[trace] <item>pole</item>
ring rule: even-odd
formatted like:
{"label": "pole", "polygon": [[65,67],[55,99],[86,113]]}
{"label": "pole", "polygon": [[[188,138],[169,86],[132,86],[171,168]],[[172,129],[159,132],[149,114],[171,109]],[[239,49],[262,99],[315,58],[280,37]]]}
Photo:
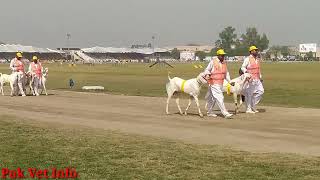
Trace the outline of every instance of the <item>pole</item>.
{"label": "pole", "polygon": [[67,51],[68,53],[67,54],[71,56],[70,49],[70,44],[71,34],[69,33],[67,33]]}
{"label": "pole", "polygon": [[155,36],[152,36],[152,41],[153,55],[153,59],[155,59]]}

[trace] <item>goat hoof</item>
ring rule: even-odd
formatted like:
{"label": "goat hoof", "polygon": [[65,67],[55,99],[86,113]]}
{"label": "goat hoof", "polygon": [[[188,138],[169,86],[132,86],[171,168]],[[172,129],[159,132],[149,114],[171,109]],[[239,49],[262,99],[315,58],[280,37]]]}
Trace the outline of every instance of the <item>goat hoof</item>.
{"label": "goat hoof", "polygon": [[188,115],[187,112],[184,112],[184,115],[187,116]]}
{"label": "goat hoof", "polygon": [[202,119],[204,116],[203,114],[199,114],[199,115]]}

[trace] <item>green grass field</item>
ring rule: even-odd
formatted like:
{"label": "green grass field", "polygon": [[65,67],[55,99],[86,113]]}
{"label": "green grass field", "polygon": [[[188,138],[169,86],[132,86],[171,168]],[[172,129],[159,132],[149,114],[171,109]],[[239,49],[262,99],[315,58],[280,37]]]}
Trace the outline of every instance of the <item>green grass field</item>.
{"label": "green grass field", "polygon": [[[4,167],[13,169],[19,167],[26,171],[29,167],[43,169],[75,167],[81,179],[184,179],[214,179],[219,180],[223,179],[234,180],[261,180],[265,179],[272,180],[319,179],[320,175],[320,157],[307,157],[290,154],[266,153],[252,153],[234,150],[218,146],[200,145],[195,145],[172,141],[164,139],[124,134],[118,132],[76,128],[49,124],[38,124],[24,120],[16,120],[16,118],[11,116],[0,116],[0,162],[2,169]],[[27,171],[24,175],[28,175]]]}
{"label": "green grass field", "polygon": [[[68,85],[68,79],[73,78],[76,82],[76,86],[74,90],[81,91],[81,87],[85,85],[101,85],[105,87],[105,92],[115,94],[119,94],[143,96],[166,96],[165,87],[167,80],[167,72],[171,70],[173,76],[178,76],[186,79],[195,77],[204,69],[195,69],[192,64],[174,64],[175,69],[160,67],[149,68],[147,64],[131,64],[121,67],[116,67],[112,65],[98,65],[94,66],[80,65],[71,68],[66,64],[62,66],[55,64],[48,65],[50,73],[48,84],[48,89],[56,89],[69,90]],[[317,62],[313,63],[268,63],[262,64],[262,69],[264,82],[265,92],[264,98],[261,104],[270,105],[296,107],[310,107],[319,108],[320,90],[319,78],[320,76],[320,63]],[[233,79],[237,75],[240,64],[236,63],[229,63],[229,70]],[[0,72],[9,73],[8,65],[0,65]],[[202,91],[204,99],[204,93],[207,89],[205,86]],[[226,97],[227,101],[231,101],[231,97]]]}

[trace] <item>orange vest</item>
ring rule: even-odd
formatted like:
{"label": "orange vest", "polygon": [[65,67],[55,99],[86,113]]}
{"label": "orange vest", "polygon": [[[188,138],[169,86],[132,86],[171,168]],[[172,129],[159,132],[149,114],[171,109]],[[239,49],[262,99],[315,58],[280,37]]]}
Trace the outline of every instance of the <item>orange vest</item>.
{"label": "orange vest", "polygon": [[248,74],[249,72],[252,76],[252,79],[260,79],[260,64],[258,59],[257,61],[254,57],[250,56],[249,57],[249,64],[247,68]]}
{"label": "orange vest", "polygon": [[15,62],[15,66],[17,70],[15,71],[20,72],[24,72],[24,63],[23,65],[22,61],[16,59]]}
{"label": "orange vest", "polygon": [[219,59],[214,59],[213,62],[213,67],[210,78],[208,81],[209,84],[212,85],[214,84],[223,85],[224,79],[226,78],[227,70],[227,66],[225,62],[221,64]]}
{"label": "orange vest", "polygon": [[32,62],[31,64],[31,68],[32,72],[33,72],[39,77],[41,77],[42,71],[42,67],[41,63],[34,64],[36,63]]}

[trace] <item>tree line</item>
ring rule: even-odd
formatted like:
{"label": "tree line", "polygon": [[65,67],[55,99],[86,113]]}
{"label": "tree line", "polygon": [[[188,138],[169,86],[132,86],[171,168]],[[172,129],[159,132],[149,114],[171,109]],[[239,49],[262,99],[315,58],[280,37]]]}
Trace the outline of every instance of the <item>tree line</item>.
{"label": "tree line", "polygon": [[[218,39],[214,43],[215,48],[214,48],[208,53],[201,51],[196,51],[196,56],[202,61],[206,56],[215,56],[217,50],[221,48],[225,50],[228,54],[228,56],[247,56],[249,52],[248,53],[248,48],[253,45],[257,46],[261,51],[266,51],[265,55],[267,59],[271,59],[271,55],[277,58],[281,56],[285,57],[296,54],[287,46],[273,46],[269,48],[269,40],[266,34],[262,32],[262,34],[258,32],[257,28],[253,27],[247,28],[245,33],[238,35],[235,28],[231,26],[229,26],[219,33]],[[172,57],[176,59],[180,59],[180,53],[178,49],[174,49],[171,53]],[[307,53],[305,57],[311,57],[314,55],[311,53]]]}
{"label": "tree line", "polygon": [[[247,28],[245,33],[238,36],[236,33],[236,29],[231,26],[227,26],[223,31],[219,33],[219,39],[214,43],[215,47],[208,53],[206,53],[202,51],[197,51],[196,54],[197,57],[202,60],[207,56],[215,56],[218,49],[223,48],[228,54],[228,56],[243,56],[248,55],[248,47],[252,45],[256,45],[262,51],[268,48],[269,44],[269,41],[266,34],[264,34],[260,35],[255,27],[253,27]],[[179,59],[180,55],[180,53],[177,49],[173,49],[171,53],[172,55],[175,59]]]}

